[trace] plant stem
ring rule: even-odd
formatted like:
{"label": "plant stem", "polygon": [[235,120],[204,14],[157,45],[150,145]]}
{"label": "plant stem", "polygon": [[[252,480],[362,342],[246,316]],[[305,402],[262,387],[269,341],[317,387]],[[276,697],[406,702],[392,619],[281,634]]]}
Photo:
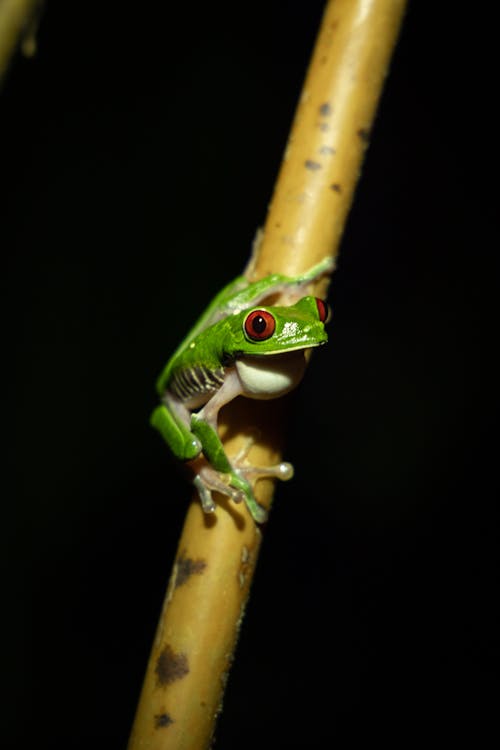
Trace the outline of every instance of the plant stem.
{"label": "plant stem", "polygon": [[28,56],[34,54],[36,47],[35,34],[42,7],[41,0],[0,0],[0,85],[8,68],[10,61],[18,47],[22,44],[23,52]]}
{"label": "plant stem", "polygon": [[[292,276],[337,252],[347,213],[350,207],[376,109],[405,7],[405,0],[333,0],[327,4],[260,243],[247,274],[252,280],[276,271]],[[238,634],[263,533],[244,509],[221,499],[215,516],[205,516],[197,499],[190,505],[148,666],[128,750],[202,750],[210,744]],[[281,452],[280,415],[287,401],[258,402],[239,399],[224,410],[221,433],[229,456],[240,449],[249,424],[267,439],[252,446],[250,462],[263,465],[278,462]],[[272,482],[260,481],[256,490],[257,500],[267,508],[271,502]],[[320,295],[326,292],[327,280],[322,280],[315,292]]]}

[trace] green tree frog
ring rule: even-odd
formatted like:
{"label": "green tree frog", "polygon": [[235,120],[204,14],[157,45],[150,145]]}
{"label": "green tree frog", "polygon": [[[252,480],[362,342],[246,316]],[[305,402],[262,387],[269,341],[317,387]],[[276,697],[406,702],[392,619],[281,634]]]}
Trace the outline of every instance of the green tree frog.
{"label": "green tree frog", "polygon": [[[322,275],[333,269],[333,261],[327,258],[302,275],[294,277],[273,274],[251,284],[244,276],[237,277],[218,294],[167,363],[157,382],[157,390],[163,402],[152,412],[151,423],[159,431],[175,456],[182,461],[190,461],[203,454],[205,461],[198,462],[193,481],[205,512],[212,513],[216,508],[212,492],[223,493],[235,502],[244,501],[254,520],[259,523],[266,521],[267,511],[255,500],[252,485],[259,477],[268,476],[286,480],[294,474],[291,464],[284,462],[268,467],[251,466],[245,460],[248,447],[230,461],[218,436],[218,414],[221,407],[240,395],[254,399],[274,399],[292,390],[302,378],[306,364],[305,351],[328,342],[325,327],[329,313],[326,302],[305,294],[308,286]],[[264,305],[265,300],[279,296],[284,305]]]}

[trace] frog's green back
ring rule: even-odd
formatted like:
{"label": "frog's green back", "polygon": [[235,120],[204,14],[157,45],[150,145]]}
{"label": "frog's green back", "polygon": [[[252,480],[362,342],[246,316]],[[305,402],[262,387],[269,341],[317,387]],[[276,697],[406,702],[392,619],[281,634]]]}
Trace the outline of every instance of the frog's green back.
{"label": "frog's green back", "polygon": [[199,370],[207,373],[221,371],[222,349],[221,345],[228,323],[226,318],[210,324],[210,317],[205,314],[190,332],[181,345],[172,356],[158,379],[156,386],[158,392],[161,396],[169,386],[171,379],[183,371]]}

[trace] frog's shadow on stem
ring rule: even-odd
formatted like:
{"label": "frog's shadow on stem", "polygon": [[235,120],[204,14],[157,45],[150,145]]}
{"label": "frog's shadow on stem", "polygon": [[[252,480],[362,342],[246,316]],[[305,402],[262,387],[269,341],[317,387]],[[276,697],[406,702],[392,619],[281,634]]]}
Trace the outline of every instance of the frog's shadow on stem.
{"label": "frog's shadow on stem", "polygon": [[280,454],[283,447],[289,400],[294,394],[290,393],[278,398],[266,400],[252,399],[242,396],[238,397],[221,409],[219,416],[219,434],[225,444],[239,436],[244,440],[252,440],[268,453]]}

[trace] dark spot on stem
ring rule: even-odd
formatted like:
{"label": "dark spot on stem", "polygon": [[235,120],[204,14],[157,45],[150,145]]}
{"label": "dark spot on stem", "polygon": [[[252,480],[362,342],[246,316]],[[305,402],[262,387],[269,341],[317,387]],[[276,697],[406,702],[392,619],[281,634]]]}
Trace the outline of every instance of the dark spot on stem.
{"label": "dark spot on stem", "polygon": [[369,135],[370,135],[368,130],[364,128],[360,128],[357,132],[357,134],[361,140],[365,142],[366,143],[368,143],[369,139]]}
{"label": "dark spot on stem", "polygon": [[155,724],[155,728],[157,729],[166,727],[173,723],[173,720],[168,713],[164,712],[165,713],[158,714],[154,716]]}
{"label": "dark spot on stem", "polygon": [[305,161],[305,167],[310,170],[312,171],[316,171],[320,169],[321,169],[321,164],[313,160],[309,159]]}
{"label": "dark spot on stem", "polygon": [[175,589],[181,586],[193,575],[201,575],[207,566],[206,561],[200,558],[195,560],[185,556],[184,552],[181,553],[177,561],[177,567],[175,583]]}
{"label": "dark spot on stem", "polygon": [[155,669],[158,685],[163,686],[169,684],[186,676],[189,672],[188,660],[186,655],[182,653],[176,654],[168,644],[158,657]]}
{"label": "dark spot on stem", "polygon": [[332,109],[329,103],[325,102],[326,103],[321,104],[319,108],[320,115],[323,117],[327,117],[331,115],[332,111]]}
{"label": "dark spot on stem", "polygon": [[341,193],[341,186],[339,183],[335,183],[330,186],[332,190],[336,192]]}

